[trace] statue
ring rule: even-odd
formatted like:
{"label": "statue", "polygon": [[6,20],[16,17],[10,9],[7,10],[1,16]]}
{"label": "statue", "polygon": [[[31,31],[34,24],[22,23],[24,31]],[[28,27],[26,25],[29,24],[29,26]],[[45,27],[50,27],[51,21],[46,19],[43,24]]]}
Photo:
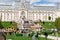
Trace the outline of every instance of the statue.
{"label": "statue", "polygon": [[21,14],[18,24],[18,26],[19,30],[23,30],[24,29],[23,24],[24,26],[24,22],[26,18],[25,16],[25,12],[23,11],[22,10]]}

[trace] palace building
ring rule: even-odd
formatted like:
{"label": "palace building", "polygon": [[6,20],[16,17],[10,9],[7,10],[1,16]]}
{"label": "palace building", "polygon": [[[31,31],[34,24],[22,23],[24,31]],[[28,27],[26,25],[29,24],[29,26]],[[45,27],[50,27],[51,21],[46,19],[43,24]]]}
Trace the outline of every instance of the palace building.
{"label": "palace building", "polygon": [[60,15],[60,3],[56,4],[56,6],[42,6],[32,5],[31,6],[30,1],[22,0],[15,0],[14,4],[9,3],[7,4],[0,4],[0,19],[3,21],[17,21],[21,19],[22,18],[26,18],[28,20],[37,21],[41,20],[42,21],[56,21],[54,20],[58,17],[60,17],[59,13]]}

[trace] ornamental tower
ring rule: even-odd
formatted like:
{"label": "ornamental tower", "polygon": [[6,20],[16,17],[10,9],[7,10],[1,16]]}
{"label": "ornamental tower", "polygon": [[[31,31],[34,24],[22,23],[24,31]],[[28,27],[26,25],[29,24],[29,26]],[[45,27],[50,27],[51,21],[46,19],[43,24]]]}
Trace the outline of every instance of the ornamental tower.
{"label": "ornamental tower", "polygon": [[15,8],[21,9],[25,9],[29,7],[30,3],[30,1],[24,0],[15,0]]}

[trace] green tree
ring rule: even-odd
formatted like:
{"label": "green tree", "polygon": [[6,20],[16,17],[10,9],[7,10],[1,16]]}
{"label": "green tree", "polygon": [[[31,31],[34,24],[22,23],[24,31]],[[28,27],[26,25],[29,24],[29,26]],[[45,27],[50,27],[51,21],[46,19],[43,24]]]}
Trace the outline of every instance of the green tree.
{"label": "green tree", "polygon": [[53,33],[49,30],[46,29],[44,30],[39,31],[42,32],[40,33],[44,35],[46,40],[49,40],[47,38],[49,34],[51,34]]}
{"label": "green tree", "polygon": [[11,28],[17,29],[17,23],[15,22],[10,22],[11,24]]}
{"label": "green tree", "polygon": [[0,29],[4,28],[2,24],[1,19],[0,20]]}
{"label": "green tree", "polygon": [[57,19],[56,17],[55,24],[56,27],[59,33],[60,30],[60,17],[58,17]]}
{"label": "green tree", "polygon": [[45,32],[44,33],[46,40],[47,40],[48,34],[49,33]]}
{"label": "green tree", "polygon": [[43,22],[43,26],[45,24],[44,20]]}

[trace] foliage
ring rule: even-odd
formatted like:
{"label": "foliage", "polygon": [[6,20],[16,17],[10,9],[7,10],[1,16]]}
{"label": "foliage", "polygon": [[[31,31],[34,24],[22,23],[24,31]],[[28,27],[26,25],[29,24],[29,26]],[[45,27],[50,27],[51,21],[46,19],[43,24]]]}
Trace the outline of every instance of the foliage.
{"label": "foliage", "polygon": [[0,29],[4,28],[0,19]]}
{"label": "foliage", "polygon": [[37,32],[38,33],[34,36],[37,38],[39,37],[37,36],[41,34]]}
{"label": "foliage", "polygon": [[16,36],[23,36],[23,34],[16,34]]}
{"label": "foliage", "polygon": [[16,29],[17,27],[17,23],[15,22],[10,22],[11,24],[11,28],[12,28]]}
{"label": "foliage", "polygon": [[31,37],[34,35],[34,32],[30,33],[29,32],[28,36]]}
{"label": "foliage", "polygon": [[45,22],[44,26],[43,24],[44,28],[48,29],[55,28],[56,28],[55,23],[56,22]]}
{"label": "foliage", "polygon": [[[32,37],[27,37],[26,35],[24,36],[18,36],[18,37],[14,34],[10,35],[6,35],[6,39],[18,40],[32,40]],[[42,37],[38,37],[37,40],[46,40],[46,39]],[[47,39],[50,40],[52,39]]]}
{"label": "foliage", "polygon": [[34,22],[36,24],[42,24],[42,23],[41,19],[40,21]]}
{"label": "foliage", "polygon": [[6,21],[8,22],[2,21],[4,22],[1,22],[4,28],[7,28],[11,27],[11,26],[10,22]]}
{"label": "foliage", "polygon": [[36,34],[35,37],[38,38],[38,34]]}
{"label": "foliage", "polygon": [[48,35],[53,33],[49,30],[44,29],[46,30],[41,30],[41,34],[45,35],[45,39],[47,40]]}
{"label": "foliage", "polygon": [[43,27],[47,29],[56,28],[55,23],[56,22],[48,22],[42,21],[44,22],[35,22],[35,24],[39,24],[43,26]]}
{"label": "foliage", "polygon": [[32,40],[32,38],[31,37],[23,36],[18,36],[20,35],[17,36],[14,34],[10,35],[6,35],[6,39],[18,40]]}
{"label": "foliage", "polygon": [[48,35],[47,31],[46,33],[45,31],[43,35],[45,35],[46,40],[47,40]]}
{"label": "foliage", "polygon": [[10,36],[13,32],[9,32]]}
{"label": "foliage", "polygon": [[0,24],[5,28],[17,28],[17,23],[15,22],[3,21],[4,22],[0,21]]}
{"label": "foliage", "polygon": [[44,24],[45,24],[44,20],[43,23]]}
{"label": "foliage", "polygon": [[60,18],[56,18],[55,23],[55,25],[58,31],[60,31]]}

